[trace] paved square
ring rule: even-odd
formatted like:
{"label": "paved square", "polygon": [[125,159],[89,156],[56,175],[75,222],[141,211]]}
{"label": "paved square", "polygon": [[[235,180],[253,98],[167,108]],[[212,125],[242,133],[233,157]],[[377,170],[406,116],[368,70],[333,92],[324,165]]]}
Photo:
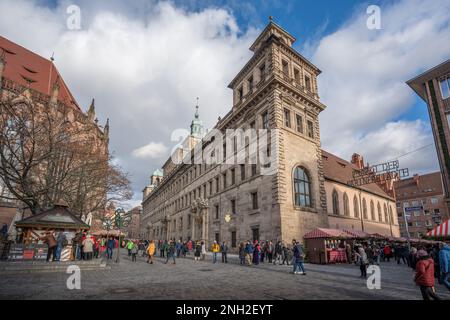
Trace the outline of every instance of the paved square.
{"label": "paved square", "polygon": [[[235,257],[231,257],[228,264],[221,263],[213,264],[210,256],[204,261],[194,261],[191,257],[178,259],[175,265],[162,263],[164,259],[156,258],[153,265],[145,264],[145,258],[139,257],[135,263],[124,253],[120,264],[107,262],[113,267],[109,270],[81,271],[81,290],[68,290],[65,283],[70,275],[63,272],[23,274],[3,274],[0,286],[0,299],[181,299],[185,300],[198,299],[366,299],[421,299],[420,289],[413,283],[413,271],[405,265],[398,265],[394,262],[381,264],[381,290],[368,290],[365,280],[359,278],[359,268],[354,265],[316,265],[306,264],[307,275],[293,275],[291,266],[262,264],[250,267],[238,265]],[[438,294],[445,299],[450,299],[450,291],[437,283],[436,288]]]}

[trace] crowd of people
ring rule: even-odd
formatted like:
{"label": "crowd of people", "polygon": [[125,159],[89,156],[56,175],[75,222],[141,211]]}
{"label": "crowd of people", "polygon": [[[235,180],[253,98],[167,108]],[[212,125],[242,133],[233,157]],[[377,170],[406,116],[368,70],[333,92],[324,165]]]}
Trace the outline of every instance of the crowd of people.
{"label": "crowd of people", "polygon": [[419,287],[424,300],[431,300],[429,299],[440,300],[439,296],[436,295],[435,284],[436,279],[450,291],[450,246],[442,242],[431,245],[416,245],[410,246],[406,244],[384,244],[368,245],[366,244],[356,245],[354,250],[350,254],[351,258],[349,259],[350,263],[355,263],[360,267],[361,277],[367,278],[367,267],[372,264],[380,265],[380,261],[390,262],[390,259],[394,259],[394,263],[407,265],[415,273],[414,280]]}

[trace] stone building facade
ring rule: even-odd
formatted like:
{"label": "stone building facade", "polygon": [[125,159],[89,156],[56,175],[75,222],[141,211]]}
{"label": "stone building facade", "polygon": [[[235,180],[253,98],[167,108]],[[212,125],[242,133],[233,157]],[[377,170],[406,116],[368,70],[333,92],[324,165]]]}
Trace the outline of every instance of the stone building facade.
{"label": "stone building facade", "polygon": [[[326,108],[319,100],[317,77],[321,71],[292,48],[295,38],[275,23],[271,21],[250,48],[254,53],[252,57],[232,81],[228,87],[233,90],[233,107],[224,118],[219,120],[214,129],[204,136],[198,136],[198,111],[191,127],[191,134],[176,152],[177,158],[192,159],[192,163],[173,164],[173,157],[163,166],[162,177],[156,184],[157,174],[151,176],[151,185],[144,189],[143,212],[141,219],[141,233],[148,238],[169,239],[167,238],[206,240],[209,245],[213,240],[226,241],[234,248],[242,241],[249,239],[272,240],[278,239],[288,241],[294,238],[301,239],[304,234],[316,227],[329,227],[329,221],[327,191],[323,155],[320,142],[319,113]],[[231,129],[254,130],[269,129],[267,136],[261,130],[255,136],[237,133],[230,139],[219,140],[216,133],[224,133]],[[250,148],[253,142],[261,143],[265,138],[268,142],[263,151]],[[203,159],[213,158],[219,155],[223,162],[196,161],[198,156]],[[245,161],[229,161],[236,155]]]}
{"label": "stone building facade", "polygon": [[404,207],[422,207],[422,209],[407,215],[406,220],[410,236],[414,238],[419,238],[424,235],[442,222],[449,218],[449,214],[447,210],[443,185],[440,171],[422,175],[417,174],[410,178],[395,182],[395,186],[397,205],[397,211],[399,222],[401,235],[406,238],[407,232],[405,222]]}
{"label": "stone building facade", "polygon": [[434,139],[443,183],[445,198],[447,205],[447,211],[450,211],[450,59],[406,82],[427,104]]}

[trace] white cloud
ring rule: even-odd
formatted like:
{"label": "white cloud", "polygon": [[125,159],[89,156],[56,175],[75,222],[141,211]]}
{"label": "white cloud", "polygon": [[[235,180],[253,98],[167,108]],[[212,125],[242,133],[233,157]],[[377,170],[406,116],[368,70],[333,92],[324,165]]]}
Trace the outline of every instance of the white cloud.
{"label": "white cloud", "polygon": [[157,159],[167,155],[167,152],[168,148],[162,143],[158,143],[152,142],[151,143],[136,149],[132,151],[132,153],[133,157],[147,159]]}
{"label": "white cloud", "polygon": [[[411,122],[394,122],[404,114],[415,112],[410,109],[415,100],[415,94],[404,82],[426,69],[442,62],[450,56],[449,25],[450,2],[443,0],[403,0],[381,7],[382,30],[369,30],[366,26],[367,15],[363,6],[358,8],[354,17],[337,31],[325,37],[316,45],[312,60],[324,72],[319,78],[319,92],[323,101],[328,107],[321,115],[321,136],[324,147],[348,159],[353,152],[365,152],[369,158],[376,157],[377,161],[405,153],[413,146],[421,147],[417,141],[432,142],[431,132],[428,125]],[[416,152],[416,163],[408,162],[413,160],[401,159],[407,164],[419,170],[417,159],[422,157],[421,168],[437,169],[435,155],[429,156]],[[387,155],[384,150],[392,150]]]}
{"label": "white cloud", "polygon": [[[20,0],[2,0],[0,4],[0,12],[7,12],[0,21],[0,33],[15,42],[46,57],[55,52],[55,63],[80,105],[88,107],[91,99],[95,96],[97,116],[103,124],[109,116],[111,127],[110,148],[120,160],[124,169],[130,172],[136,199],[140,199],[142,189],[148,182],[148,173],[161,166],[165,159],[156,158],[156,154],[162,155],[162,148],[157,146],[145,147],[137,153],[132,152],[152,141],[158,141],[167,146],[174,145],[170,140],[171,132],[178,128],[188,128],[195,111],[196,97],[200,97],[200,116],[207,128],[213,126],[218,116],[227,113],[232,103],[232,95],[227,85],[252,54],[248,49],[258,32],[251,28],[244,33],[240,31],[234,18],[228,11],[218,8],[205,9],[192,12],[178,8],[169,2],[145,1],[128,2],[118,1],[60,1],[54,9],[43,8],[37,2]],[[81,7],[81,31],[66,30],[66,7],[73,2]]]}

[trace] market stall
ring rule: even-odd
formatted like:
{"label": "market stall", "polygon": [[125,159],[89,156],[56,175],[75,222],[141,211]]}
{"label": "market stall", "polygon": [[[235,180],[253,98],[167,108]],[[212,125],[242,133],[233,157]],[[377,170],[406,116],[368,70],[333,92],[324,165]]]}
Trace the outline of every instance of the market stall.
{"label": "market stall", "polygon": [[432,230],[427,233],[427,236],[436,239],[449,239],[450,237],[450,219],[448,219],[441,224],[437,226]]}
{"label": "market stall", "polygon": [[19,234],[20,242],[16,244],[11,245],[8,258],[12,260],[43,260],[46,258],[48,246],[40,239],[48,232],[52,232],[56,238],[57,234],[62,231],[65,235],[67,240],[67,245],[61,249],[61,261],[66,261],[71,260],[73,256],[72,251],[72,240],[77,233],[89,230],[90,226],[85,223],[70,211],[68,207],[64,205],[56,205],[50,209],[16,222],[16,228]]}
{"label": "market stall", "polygon": [[320,264],[337,263],[347,263],[346,244],[350,237],[349,234],[342,230],[321,228],[317,228],[304,235],[305,245],[308,257],[308,262]]}

